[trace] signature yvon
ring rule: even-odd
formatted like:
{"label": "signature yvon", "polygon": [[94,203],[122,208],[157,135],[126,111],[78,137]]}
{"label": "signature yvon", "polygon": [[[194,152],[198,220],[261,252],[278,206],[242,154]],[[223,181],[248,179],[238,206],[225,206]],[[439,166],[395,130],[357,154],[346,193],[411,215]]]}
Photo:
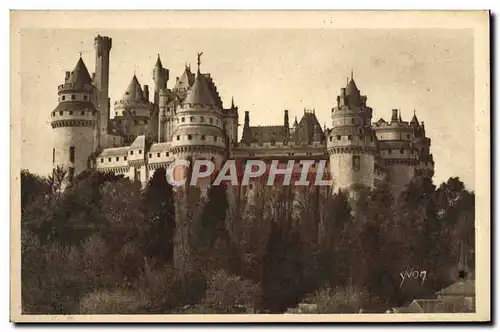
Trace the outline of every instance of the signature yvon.
{"label": "signature yvon", "polygon": [[421,285],[423,285],[425,281],[427,273],[428,272],[424,270],[420,271],[414,270],[412,267],[411,270],[407,270],[403,272],[400,273],[401,281],[400,288],[401,288],[406,278],[407,279],[421,279]]}

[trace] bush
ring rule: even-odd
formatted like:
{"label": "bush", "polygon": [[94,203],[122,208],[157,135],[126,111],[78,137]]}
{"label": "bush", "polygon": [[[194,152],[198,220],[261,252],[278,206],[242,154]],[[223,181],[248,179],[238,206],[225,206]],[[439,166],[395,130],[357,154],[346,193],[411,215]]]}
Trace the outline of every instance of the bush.
{"label": "bush", "polygon": [[198,308],[191,313],[217,313],[222,314],[241,313],[254,308],[258,305],[261,296],[260,287],[248,280],[242,278],[238,276],[230,275],[224,270],[219,270],[214,273],[208,283],[208,288],[205,295]]}
{"label": "bush", "polygon": [[348,285],[347,287],[325,288],[320,289],[310,296],[306,297],[305,302],[307,303],[316,305],[315,313],[357,313],[361,310],[363,305],[368,302],[369,295],[366,291]]}
{"label": "bush", "polygon": [[136,293],[119,289],[109,291],[99,291],[88,294],[81,299],[80,304],[80,314],[131,314],[138,313],[142,305],[140,296]]}

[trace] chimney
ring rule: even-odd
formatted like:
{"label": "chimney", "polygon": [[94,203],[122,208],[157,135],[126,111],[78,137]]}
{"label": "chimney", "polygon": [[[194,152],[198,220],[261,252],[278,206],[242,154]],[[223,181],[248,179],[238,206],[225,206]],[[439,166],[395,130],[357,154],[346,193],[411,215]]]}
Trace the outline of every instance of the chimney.
{"label": "chimney", "polygon": [[67,81],[69,79],[70,73],[71,72],[67,71],[65,73],[65,81]]}
{"label": "chimney", "polygon": [[149,89],[148,85],[144,85],[143,90],[144,99],[147,101],[149,101]]}
{"label": "chimney", "polygon": [[398,109],[392,109],[392,113],[391,122],[398,122]]}

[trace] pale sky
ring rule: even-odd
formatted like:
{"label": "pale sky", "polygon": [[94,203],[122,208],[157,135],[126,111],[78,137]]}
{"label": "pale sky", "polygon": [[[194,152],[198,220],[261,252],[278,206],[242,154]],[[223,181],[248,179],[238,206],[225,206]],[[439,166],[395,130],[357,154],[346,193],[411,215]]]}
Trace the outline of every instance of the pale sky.
{"label": "pale sky", "polygon": [[111,104],[122,96],[135,71],[141,85],[149,84],[152,99],[153,84],[152,71],[159,52],[164,66],[170,69],[169,88],[173,87],[176,76],[180,76],[186,62],[196,69],[196,52],[203,52],[201,70],[212,74],[225,106],[229,106],[233,95],[240,112],[240,124],[243,123],[244,111],[250,111],[251,125],[283,124],[283,109],[289,109],[291,123],[296,115],[300,119],[304,108],[315,109],[320,123],[331,127],[330,113],[352,67],[357,87],[368,97],[367,104],[374,109],[373,121],[390,118],[391,108],[400,108],[404,121],[410,121],[415,108],[418,119],[425,122],[427,135],[432,139],[431,149],[436,163],[434,182],[438,185],[452,176],[459,176],[469,189],[474,189],[474,100],[473,37],[472,30],[424,29],[399,30],[367,29],[284,29],[234,30],[230,29],[138,30],[89,30],[60,29],[56,30],[23,30],[21,37],[21,76],[22,92],[21,129],[23,141],[21,166],[37,173],[48,174],[51,168],[52,132],[49,113],[57,106],[57,86],[63,82],[65,72],[73,69],[81,52],[90,74],[94,71],[95,56],[93,42],[96,35],[110,36],[113,40],[110,69],[110,92]]}

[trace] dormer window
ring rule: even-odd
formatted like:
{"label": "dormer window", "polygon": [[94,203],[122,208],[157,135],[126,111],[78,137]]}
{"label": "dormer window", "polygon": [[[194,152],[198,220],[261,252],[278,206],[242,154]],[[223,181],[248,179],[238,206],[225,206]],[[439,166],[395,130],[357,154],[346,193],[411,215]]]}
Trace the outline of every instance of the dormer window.
{"label": "dormer window", "polygon": [[194,122],[195,121],[195,117],[191,116],[190,118],[190,122]]}
{"label": "dormer window", "polygon": [[192,139],[192,135],[188,135],[187,139],[188,137],[188,140],[191,140]]}
{"label": "dormer window", "polygon": [[352,136],[350,135],[348,135],[348,140],[352,140]]}
{"label": "dormer window", "polygon": [[176,138],[179,142],[180,139],[180,136],[178,135],[177,134]]}
{"label": "dormer window", "polygon": [[205,122],[205,118],[202,116],[201,115],[200,120],[201,122]]}
{"label": "dormer window", "polygon": [[75,95],[71,95],[71,99],[74,100],[76,99],[76,96]]}
{"label": "dormer window", "polygon": [[133,151],[130,151],[130,155],[133,155]]}
{"label": "dormer window", "polygon": [[205,140],[205,135],[201,135],[201,140]]}
{"label": "dormer window", "polygon": [[341,136],[339,135],[336,136],[337,140],[341,140]]}
{"label": "dormer window", "polygon": [[62,99],[63,102],[65,100],[65,96],[63,95],[61,99]]}
{"label": "dormer window", "polygon": [[119,157],[116,157],[116,161],[119,161]]}
{"label": "dormer window", "polygon": [[142,154],[142,150],[139,150],[138,153],[141,154]]}
{"label": "dormer window", "polygon": [[84,100],[87,100],[88,98],[88,96],[86,95],[84,95]]}

